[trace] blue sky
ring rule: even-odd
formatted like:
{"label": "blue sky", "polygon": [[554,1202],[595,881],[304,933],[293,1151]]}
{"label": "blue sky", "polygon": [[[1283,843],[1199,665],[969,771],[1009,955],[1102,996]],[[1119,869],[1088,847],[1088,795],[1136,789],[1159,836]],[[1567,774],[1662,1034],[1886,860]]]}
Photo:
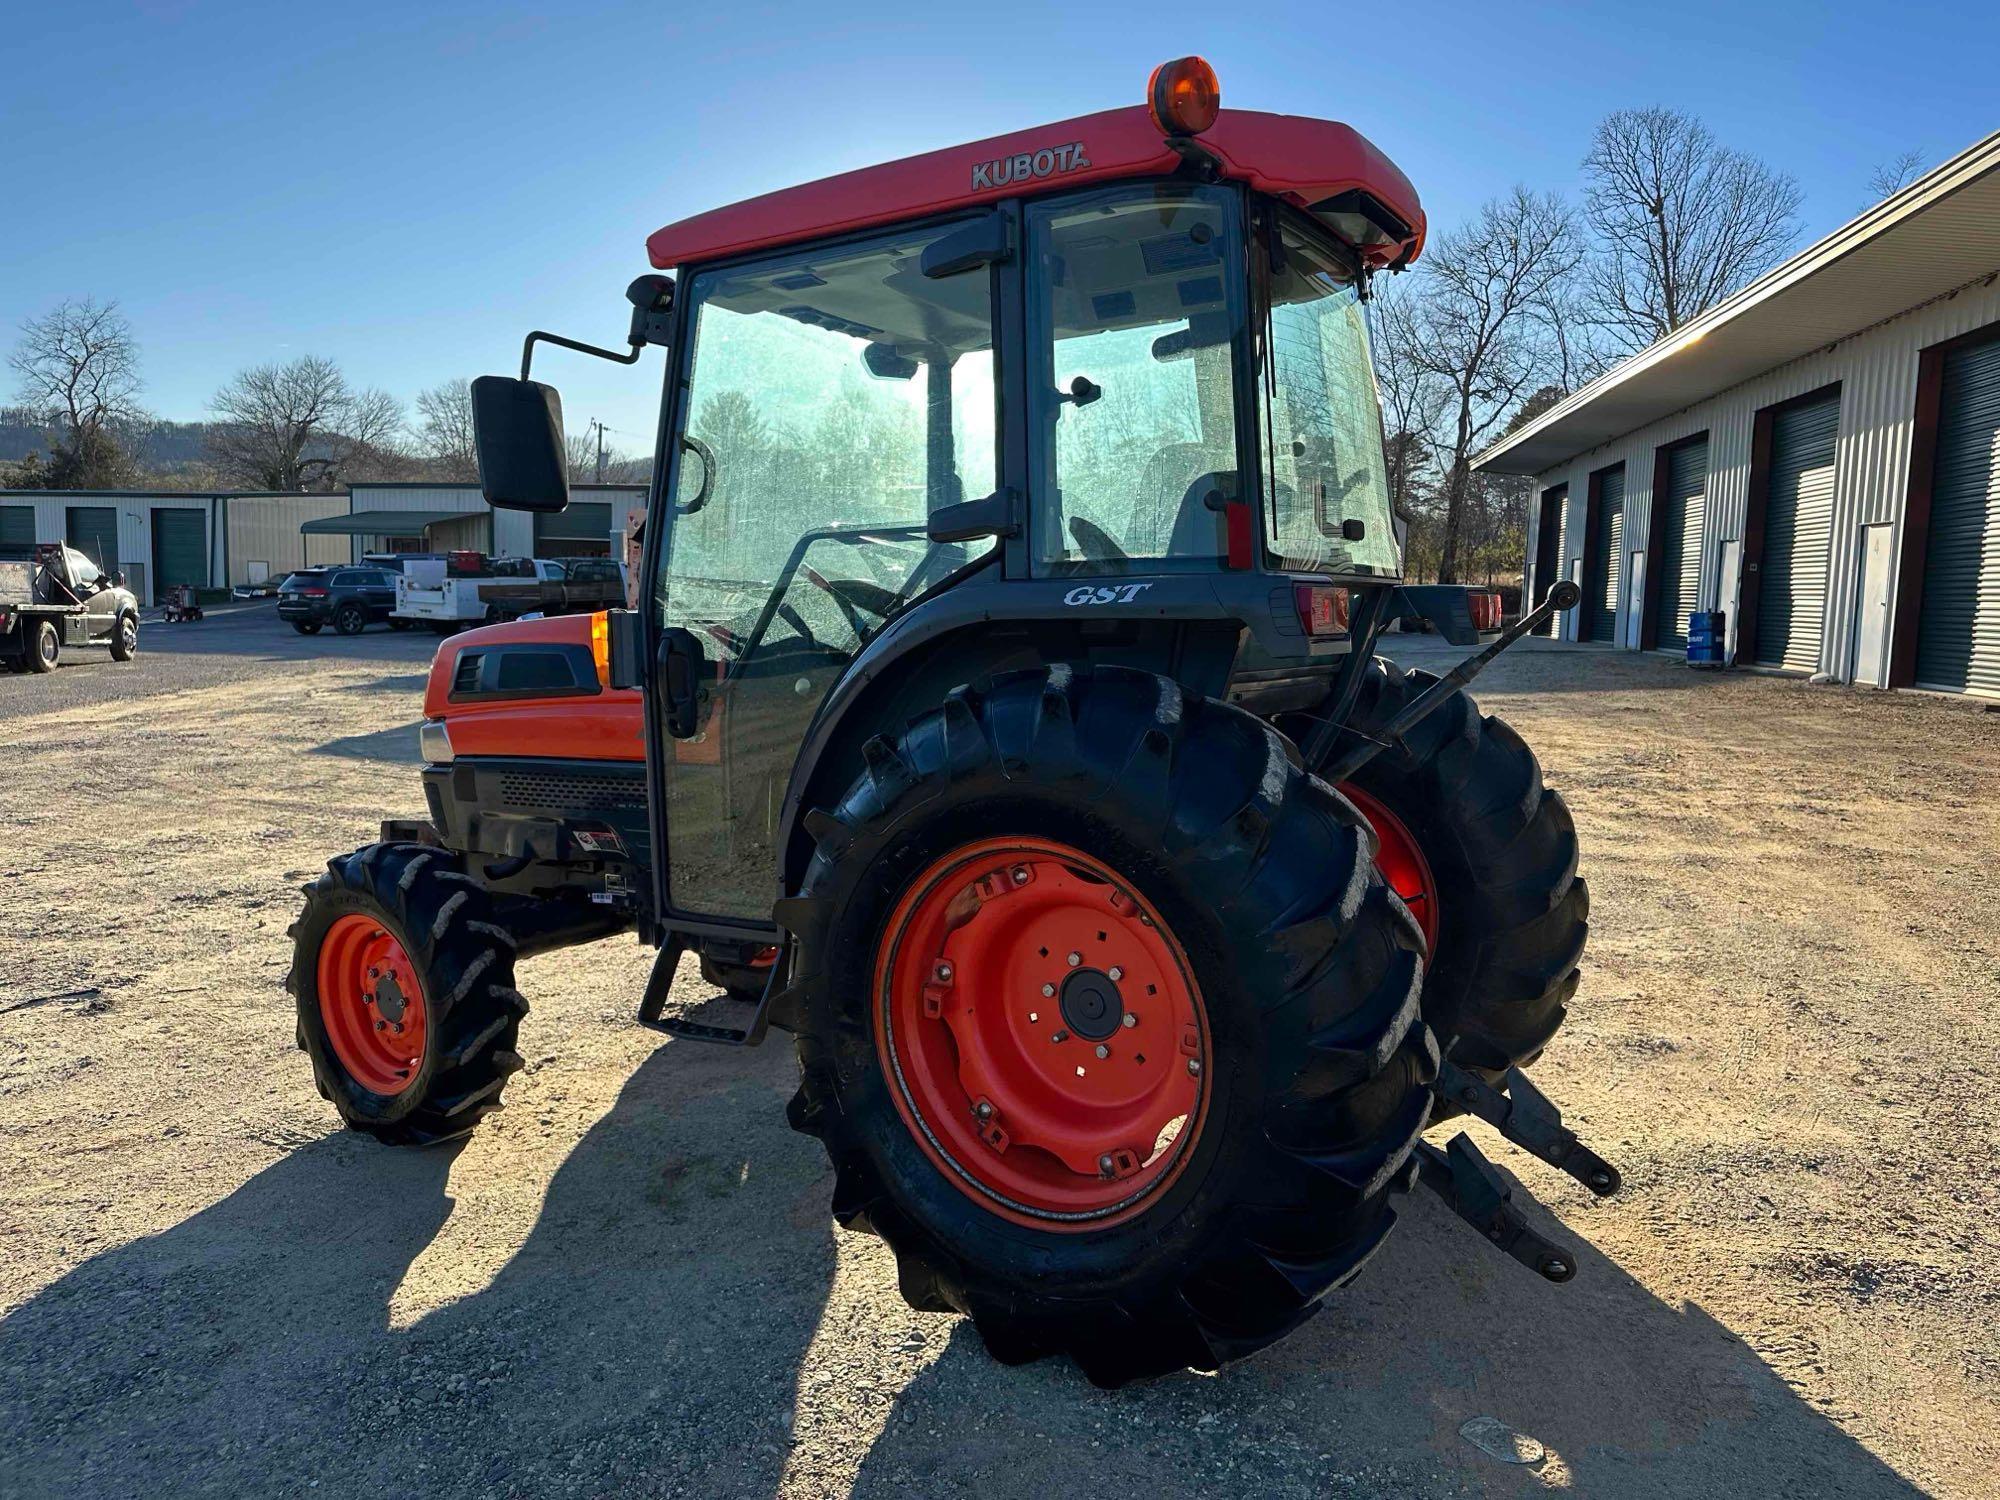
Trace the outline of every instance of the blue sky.
{"label": "blue sky", "polygon": [[[118,298],[141,339],[146,403],[169,418],[199,418],[212,391],[241,366],[313,352],[405,398],[447,376],[509,370],[531,325],[616,344],[625,323],[622,287],[644,267],[644,235],[679,216],[824,173],[1132,101],[1158,60],[1197,51],[1216,63],[1229,104],[1341,118],[1369,134],[1402,165],[1440,227],[1515,182],[1572,192],[1592,125],[1612,107],[1662,102],[1699,113],[1726,142],[1760,154],[1801,181],[1808,239],[1865,207],[1870,170],[1906,148],[1935,163],[2000,125],[2000,6],[1924,3],[1328,6],[1285,3],[1215,7],[1201,20],[1172,20],[1159,5],[941,7],[842,0],[807,6],[578,5],[555,12],[490,3],[290,5],[144,0],[135,5],[36,5],[11,12],[0,72],[0,150],[14,187],[0,239],[0,341],[66,294]],[[599,416],[623,449],[649,449],[660,376],[655,352],[638,373],[542,354],[536,372],[562,385],[571,428]]]}

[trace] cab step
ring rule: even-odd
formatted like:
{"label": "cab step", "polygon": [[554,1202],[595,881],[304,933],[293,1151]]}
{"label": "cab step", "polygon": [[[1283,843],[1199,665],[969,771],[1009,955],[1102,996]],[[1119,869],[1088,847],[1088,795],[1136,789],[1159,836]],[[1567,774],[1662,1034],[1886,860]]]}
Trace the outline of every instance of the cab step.
{"label": "cab step", "polygon": [[783,966],[775,963],[748,1025],[742,1028],[712,1025],[664,1015],[665,1005],[686,945],[676,938],[658,949],[639,1008],[638,1019],[640,1026],[674,1038],[733,1047],[760,1046],[768,1032],[773,1000],[781,987],[778,981]]}

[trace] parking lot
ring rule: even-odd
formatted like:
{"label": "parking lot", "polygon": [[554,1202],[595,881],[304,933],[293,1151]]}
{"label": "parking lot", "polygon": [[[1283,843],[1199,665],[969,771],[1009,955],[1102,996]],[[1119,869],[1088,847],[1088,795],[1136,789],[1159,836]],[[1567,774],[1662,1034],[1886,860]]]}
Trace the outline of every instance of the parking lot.
{"label": "parking lot", "polygon": [[[625,938],[524,963],[526,1068],[499,1114],[459,1147],[407,1153],[338,1130],[296,1049],[284,979],[299,885],[389,817],[422,815],[414,749],[429,635],[295,636],[263,604],[147,632],[132,666],[79,651],[54,676],[0,678],[0,1482],[7,1496],[173,1494],[1189,1495],[1990,1495],[2000,1460],[2000,945],[2000,717],[1967,702],[1690,673],[1665,659],[1534,643],[1500,660],[1477,695],[1522,730],[1577,815],[1593,897],[1591,946],[1572,1020],[1535,1075],[1585,1138],[1624,1168],[1626,1191],[1608,1201],[1474,1133],[1548,1208],[1543,1231],[1579,1248],[1577,1279],[1552,1287],[1494,1253],[1421,1192],[1383,1254],[1299,1333],[1245,1364],[1105,1394],[1062,1363],[999,1367],[960,1321],[908,1311],[880,1243],[834,1230],[822,1151],[783,1120],[796,1069],[783,1037],[747,1053],[659,1039],[630,1025],[648,956]],[[1485,1415],[1539,1441],[1539,1463],[1504,1465],[1459,1434]],[[1434,666],[1450,653],[1412,640],[1402,659]],[[705,996],[689,964],[679,998]]]}

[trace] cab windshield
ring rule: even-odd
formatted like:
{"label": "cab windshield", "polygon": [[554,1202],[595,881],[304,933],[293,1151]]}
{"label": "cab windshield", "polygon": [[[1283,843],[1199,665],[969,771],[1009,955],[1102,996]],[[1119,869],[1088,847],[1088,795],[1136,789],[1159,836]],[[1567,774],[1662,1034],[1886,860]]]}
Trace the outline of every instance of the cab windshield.
{"label": "cab windshield", "polygon": [[1283,221],[1274,228],[1275,244],[1261,354],[1263,476],[1269,567],[1291,571],[1395,575],[1399,568],[1382,443],[1380,409],[1359,274],[1350,258]]}

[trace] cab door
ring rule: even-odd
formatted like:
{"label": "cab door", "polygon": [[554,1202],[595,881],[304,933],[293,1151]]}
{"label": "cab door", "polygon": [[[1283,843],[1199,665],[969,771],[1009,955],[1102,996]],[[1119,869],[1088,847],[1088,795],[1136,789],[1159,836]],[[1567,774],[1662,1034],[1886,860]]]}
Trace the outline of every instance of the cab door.
{"label": "cab door", "polygon": [[997,489],[992,263],[926,275],[924,250],[973,221],[959,220],[692,274],[683,293],[665,521],[651,590],[656,646],[648,697],[658,718],[654,764],[660,907],[672,917],[767,925],[779,885],[782,808],[793,765],[822,701],[862,648],[920,590],[969,558],[966,544],[931,544],[925,531],[929,512]]}

